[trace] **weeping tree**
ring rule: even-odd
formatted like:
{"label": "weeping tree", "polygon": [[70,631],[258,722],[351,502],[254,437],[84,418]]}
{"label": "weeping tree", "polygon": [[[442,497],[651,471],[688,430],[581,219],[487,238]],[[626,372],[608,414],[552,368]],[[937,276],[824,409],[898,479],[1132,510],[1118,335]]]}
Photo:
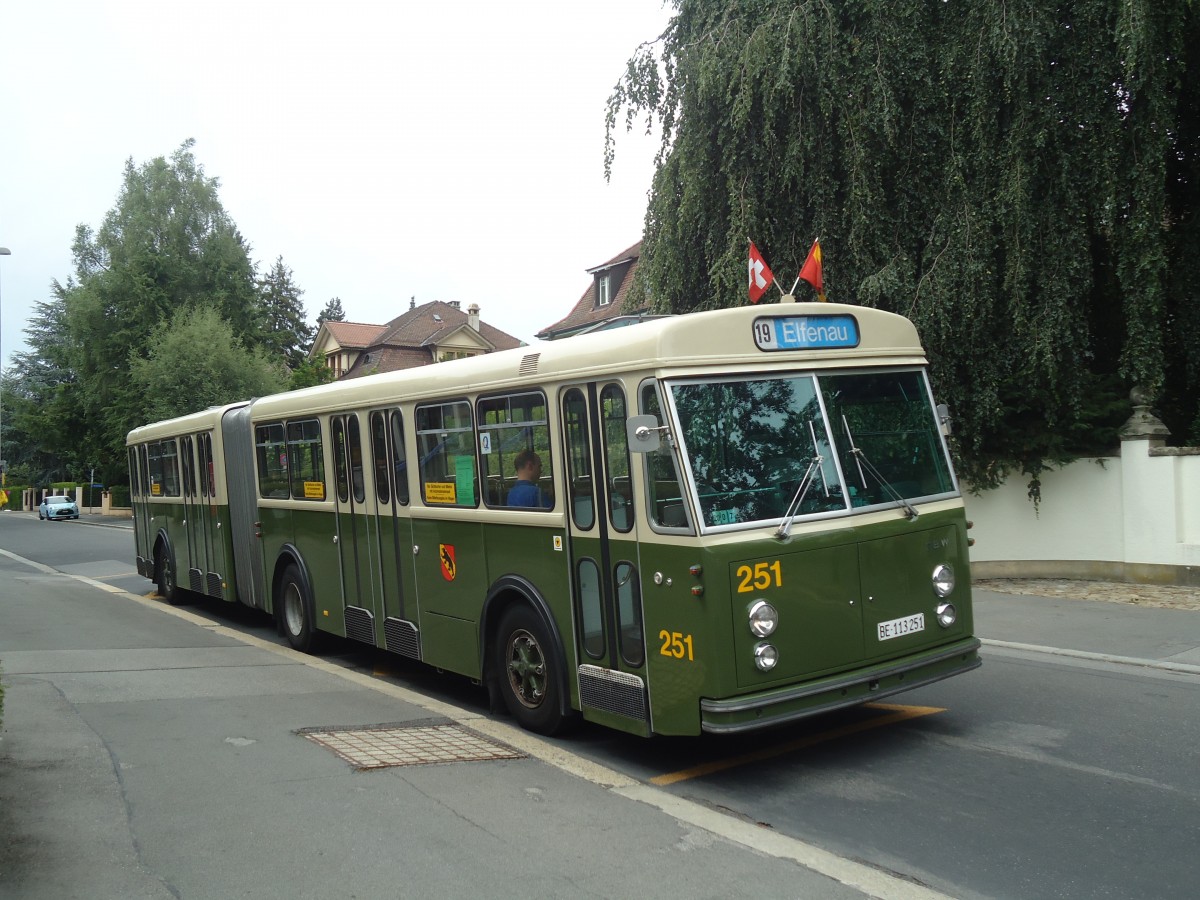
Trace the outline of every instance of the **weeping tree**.
{"label": "weeping tree", "polygon": [[608,101],[605,164],[610,171],[619,127],[659,127],[663,136],[646,216],[638,285],[659,312],[680,312],[745,304],[747,234],[788,288],[815,237],[821,240],[829,299],[892,310],[913,318],[929,351],[937,393],[955,408],[960,468],[976,487],[992,486],[1015,470],[1036,478],[1047,465],[1114,448],[1134,384],[1157,399],[1157,409],[1177,440],[1200,441],[1200,308],[1194,299],[1200,279],[1197,224],[1200,85],[1192,54],[1200,34],[1191,0],[1081,0],[1058,3],[980,0],[674,0],[675,14],[663,35],[638,47]]}

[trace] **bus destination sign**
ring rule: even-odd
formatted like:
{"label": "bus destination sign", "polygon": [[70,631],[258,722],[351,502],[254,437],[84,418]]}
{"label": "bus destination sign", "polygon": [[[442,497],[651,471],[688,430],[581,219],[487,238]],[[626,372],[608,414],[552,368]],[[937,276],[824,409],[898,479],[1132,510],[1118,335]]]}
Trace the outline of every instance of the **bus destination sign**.
{"label": "bus destination sign", "polygon": [[758,349],[765,351],[807,350],[857,347],[860,340],[856,319],[852,315],[842,314],[817,314],[805,316],[777,316],[756,318],[752,326],[755,343]]}

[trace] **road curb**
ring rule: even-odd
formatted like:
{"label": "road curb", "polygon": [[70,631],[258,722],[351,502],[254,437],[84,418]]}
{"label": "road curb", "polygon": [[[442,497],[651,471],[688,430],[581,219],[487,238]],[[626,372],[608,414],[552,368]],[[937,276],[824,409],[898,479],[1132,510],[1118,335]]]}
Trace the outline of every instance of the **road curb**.
{"label": "road curb", "polygon": [[1200,675],[1200,665],[1130,657],[1053,647],[990,639],[981,639],[982,645],[1014,650],[1088,660],[1129,666]]}

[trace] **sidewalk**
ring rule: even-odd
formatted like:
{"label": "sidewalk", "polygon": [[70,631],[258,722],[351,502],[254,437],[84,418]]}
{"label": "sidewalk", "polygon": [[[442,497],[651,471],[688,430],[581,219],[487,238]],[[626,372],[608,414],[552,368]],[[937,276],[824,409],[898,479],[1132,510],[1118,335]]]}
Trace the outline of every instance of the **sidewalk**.
{"label": "sidewalk", "polygon": [[1200,674],[1200,588],[1059,580],[986,580],[973,585],[976,634],[989,646],[1135,665],[1140,663],[1187,673]]}
{"label": "sidewalk", "polygon": [[855,900],[863,896],[935,898],[935,892],[647,785],[572,754],[568,744],[543,740],[481,712],[447,706],[391,682],[286,648],[181,609],[0,555],[0,651],[6,695],[0,743],[0,895],[7,900],[80,900],[276,898],[663,896],[726,898],[751,895]]}

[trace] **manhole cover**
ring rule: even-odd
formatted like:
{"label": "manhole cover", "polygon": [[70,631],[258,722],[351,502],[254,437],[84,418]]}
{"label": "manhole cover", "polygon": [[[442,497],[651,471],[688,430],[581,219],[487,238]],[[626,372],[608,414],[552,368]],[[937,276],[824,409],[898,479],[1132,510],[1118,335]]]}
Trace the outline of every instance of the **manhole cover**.
{"label": "manhole cover", "polygon": [[330,750],[359,770],[401,766],[471,761],[524,758],[524,754],[453,724],[410,726],[374,726],[356,729],[304,729],[297,733]]}

